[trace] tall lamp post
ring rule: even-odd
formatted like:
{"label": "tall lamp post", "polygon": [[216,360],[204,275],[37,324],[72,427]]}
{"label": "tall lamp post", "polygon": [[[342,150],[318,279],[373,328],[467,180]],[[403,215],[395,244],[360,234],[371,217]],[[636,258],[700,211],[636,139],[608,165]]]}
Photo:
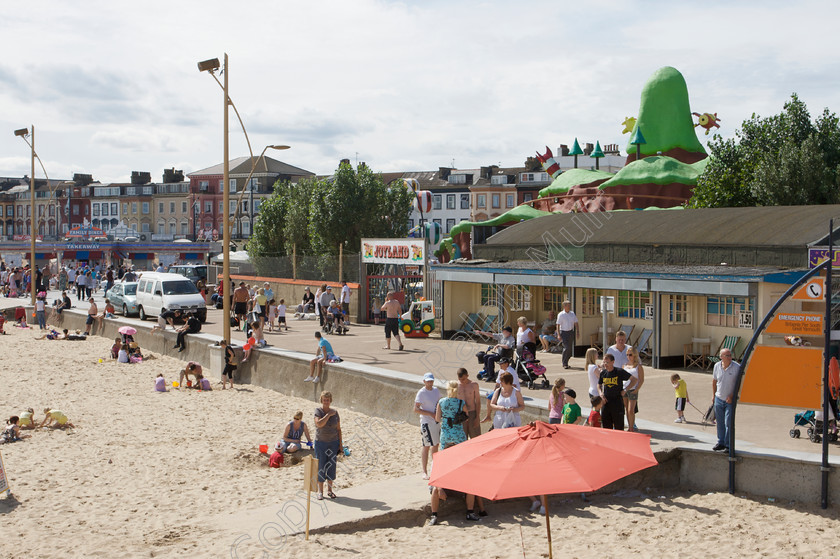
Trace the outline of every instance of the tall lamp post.
{"label": "tall lamp post", "polygon": [[[35,271],[36,263],[36,228],[35,221],[36,217],[35,213],[35,159],[36,155],[35,148],[35,134],[34,125],[31,125],[30,129],[25,128],[19,129],[14,131],[15,136],[19,136],[29,145],[31,154],[30,193],[30,205],[31,209],[30,228],[30,248],[31,252],[30,257],[30,274],[31,296],[31,304],[35,307],[36,297],[36,287],[35,283],[36,275]],[[27,140],[27,136],[31,136],[31,143]]]}
{"label": "tall lamp post", "polygon": [[[264,161],[264,154],[268,149],[281,150],[287,150],[291,147],[287,145],[267,145],[262,151],[257,159],[252,161],[252,167],[245,182],[245,186],[249,192],[249,202],[250,230],[249,237],[253,235],[253,190],[250,184],[250,181],[260,160]],[[239,237],[242,238],[240,211],[242,199],[246,188],[243,188],[238,197],[235,215],[235,220],[237,224]],[[267,164],[265,164],[265,169],[267,173]]]}

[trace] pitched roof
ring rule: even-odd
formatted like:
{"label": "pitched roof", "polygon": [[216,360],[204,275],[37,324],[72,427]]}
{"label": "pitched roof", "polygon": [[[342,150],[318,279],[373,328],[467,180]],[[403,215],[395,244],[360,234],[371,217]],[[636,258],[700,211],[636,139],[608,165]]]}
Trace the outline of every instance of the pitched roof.
{"label": "pitched roof", "polygon": [[840,205],[812,205],[808,206],[768,206],[764,207],[655,210],[639,211],[635,210],[588,213],[559,213],[518,223],[494,235],[487,240],[487,245],[540,246],[544,241],[543,236],[547,231],[562,243],[564,238],[563,231],[568,232],[569,244],[585,235],[587,244],[648,245],[802,247],[820,245],[827,241],[829,219],[835,219],[836,226],[840,227]]}

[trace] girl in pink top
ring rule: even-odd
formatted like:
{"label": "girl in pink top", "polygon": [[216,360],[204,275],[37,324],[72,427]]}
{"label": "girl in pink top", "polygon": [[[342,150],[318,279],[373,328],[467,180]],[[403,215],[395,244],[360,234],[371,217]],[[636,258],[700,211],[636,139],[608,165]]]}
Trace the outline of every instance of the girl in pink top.
{"label": "girl in pink top", "polygon": [[558,378],[555,382],[549,400],[549,424],[558,424],[562,423],[563,413],[563,407],[565,402],[564,389],[566,384],[564,378]]}

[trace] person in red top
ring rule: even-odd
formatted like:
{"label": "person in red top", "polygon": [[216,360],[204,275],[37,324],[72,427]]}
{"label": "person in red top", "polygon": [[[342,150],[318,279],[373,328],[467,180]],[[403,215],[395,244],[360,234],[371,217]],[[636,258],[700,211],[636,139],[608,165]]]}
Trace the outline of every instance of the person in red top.
{"label": "person in red top", "polygon": [[600,411],[604,404],[604,400],[599,396],[595,396],[591,402],[592,406],[592,410],[586,423],[586,425],[599,428],[602,427],[601,420],[601,416]]}
{"label": "person in red top", "polygon": [[282,441],[276,444],[275,450],[270,457],[269,463],[269,467],[274,468],[280,468],[284,464],[283,449],[283,445]]}

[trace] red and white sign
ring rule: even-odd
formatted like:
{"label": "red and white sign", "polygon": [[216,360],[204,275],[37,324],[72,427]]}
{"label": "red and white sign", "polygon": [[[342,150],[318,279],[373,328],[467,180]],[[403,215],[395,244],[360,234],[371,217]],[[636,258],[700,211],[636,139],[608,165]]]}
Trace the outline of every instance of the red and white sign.
{"label": "red and white sign", "polygon": [[364,263],[391,264],[398,264],[419,266],[424,264],[424,249],[422,239],[362,239],[362,254]]}

